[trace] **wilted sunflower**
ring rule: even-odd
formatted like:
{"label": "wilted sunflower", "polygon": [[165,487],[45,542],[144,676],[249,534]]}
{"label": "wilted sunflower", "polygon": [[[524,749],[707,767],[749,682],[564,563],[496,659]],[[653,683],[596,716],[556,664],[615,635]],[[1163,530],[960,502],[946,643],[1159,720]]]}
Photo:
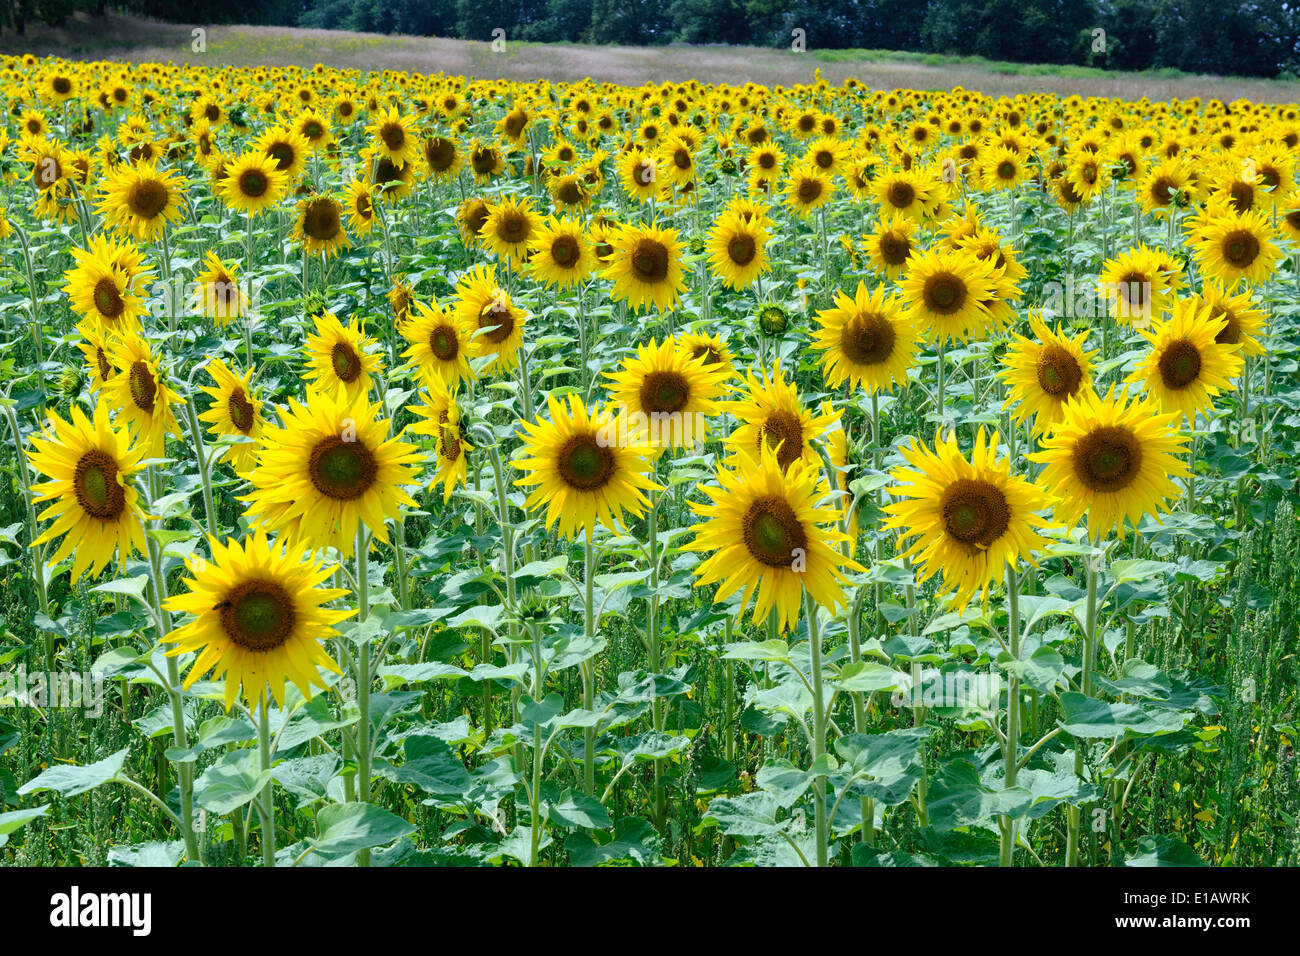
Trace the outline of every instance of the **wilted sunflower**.
{"label": "wilted sunflower", "polygon": [[358,531],[363,523],[378,540],[387,542],[386,519],[398,519],[401,505],[416,505],[402,486],[418,482],[417,466],[424,460],[415,446],[389,436],[390,420],[378,417],[380,406],[369,404],[363,394],[352,400],[309,390],[306,405],[291,397],[281,427],[268,423],[258,453],[258,465],[249,477],[254,489],[245,497],[249,522],[272,531],[281,531],[291,543],[315,550],[334,547],[346,558],[353,555]]}
{"label": "wilted sunflower", "polygon": [[813,415],[804,405],[793,382],[787,382],[778,362],[770,375],[765,368],[759,378],[752,369],[746,374],[744,395],[739,399],[726,403],[725,409],[741,422],[725,442],[735,454],[745,454],[755,458],[763,445],[774,451],[783,470],[801,459],[812,469],[820,466],[820,456],[813,445],[839,416],[838,412]]}
{"label": "wilted sunflower", "polygon": [[576,395],[570,394],[566,405],[550,393],[547,398],[550,421],[522,422],[523,449],[513,466],[526,473],[514,483],[530,489],[524,506],[531,510],[546,509],[545,528],[555,526],[561,535],[573,539],[581,530],[590,540],[598,523],[611,530],[622,530],[626,514],[640,517],[649,503],[646,493],[660,488],[649,476],[651,449],[629,434],[626,424],[609,412],[589,412]]}
{"label": "wilted sunflower", "polygon": [[1239,345],[1218,343],[1215,338],[1227,327],[1226,317],[1213,317],[1209,306],[1197,299],[1185,299],[1176,303],[1168,320],[1158,323],[1150,330],[1140,330],[1151,346],[1126,382],[1144,384],[1147,393],[1164,412],[1179,412],[1188,424],[1193,424],[1198,412],[1213,414],[1213,397],[1231,386],[1231,379],[1239,375],[1243,365]]}
{"label": "wilted sunflower", "polygon": [[206,268],[194,277],[198,296],[203,313],[214,320],[219,327],[223,327],[244,314],[248,306],[248,301],[241,288],[238,276],[238,266],[234,263],[225,263],[213,252],[209,252],[203,261]]}
{"label": "wilted sunflower", "polygon": [[177,400],[153,355],[150,343],[136,330],[128,329],[113,337],[110,361],[118,372],[106,385],[101,401],[109,404],[128,425],[135,441],[140,444],[146,458],[163,458],[166,434],[180,435],[180,428],[170,406]]}
{"label": "wilted sunflower", "polygon": [[647,226],[632,225],[624,227],[611,240],[613,251],[601,276],[614,282],[611,297],[616,300],[626,299],[636,313],[652,305],[661,311],[674,307],[686,286],[681,259],[685,246],[674,229],[662,229],[652,224]]}
{"label": "wilted sunflower", "polygon": [[498,176],[505,170],[505,161],[500,149],[492,144],[484,144],[476,140],[470,145],[469,158],[470,169],[473,173],[476,184],[485,185]]}
{"label": "wilted sunflower", "polygon": [[141,241],[151,241],[159,238],[168,225],[180,219],[183,207],[185,182],[179,175],[168,171],[158,171],[155,163],[138,163],[131,165],[124,165],[108,174],[101,188],[99,209],[107,221]]}
{"label": "wilted sunflower", "polygon": [[479,237],[485,246],[500,257],[515,262],[521,262],[526,257],[530,239],[536,235],[541,226],[541,219],[530,200],[505,195],[499,202],[489,203],[487,217],[479,232]]}
{"label": "wilted sunflower", "polygon": [[732,209],[723,213],[710,231],[705,245],[714,272],[727,287],[738,290],[747,288],[763,273],[770,269],[766,245],[770,238],[767,229],[758,221]]}
{"label": "wilted sunflower", "polygon": [[1062,419],[1041,442],[1043,450],[1028,456],[1031,461],[1046,465],[1039,479],[1045,488],[1057,498],[1055,517],[1073,527],[1086,513],[1090,535],[1095,542],[1114,531],[1125,537],[1125,517],[1135,528],[1144,514],[1158,515],[1181,491],[1172,478],[1189,476],[1188,464],[1180,457],[1189,438],[1173,428],[1178,412],[1162,413],[1153,401],[1145,399],[1131,400],[1117,395],[1114,386],[1104,398],[1086,390],[1065,405]]}
{"label": "wilted sunflower", "polygon": [[442,483],[444,505],[449,501],[455,487],[467,481],[467,454],[471,447],[461,427],[461,413],[456,397],[459,379],[446,381],[440,375],[424,376],[421,404],[409,406],[409,410],[425,419],[409,425],[410,433],[429,435],[435,438],[436,474],[432,484]]}
{"label": "wilted sunflower", "polygon": [[329,257],[351,244],[342,222],[343,209],[340,203],[331,196],[317,193],[313,193],[300,200],[297,206],[297,216],[291,236],[292,240],[303,245],[308,253]]}
{"label": "wilted sunflower", "polygon": [[224,678],[225,708],[230,710],[241,690],[250,709],[265,707],[267,686],[279,707],[284,708],[285,680],[292,682],[308,700],[312,697],[312,684],[326,688],[317,668],[342,673],[322,644],[338,634],[334,625],[356,614],[355,610],[326,608],[325,603],[348,596],[348,590],[320,586],[332,577],[336,569],[285,547],[285,541],[269,542],[265,532],[259,529],[241,542],[228,538],[224,546],[209,536],[210,562],[192,558],[186,562],[192,577],[182,581],[189,593],[170,596],[165,605],[169,611],[192,614],[194,619],[167,634],[163,642],[175,645],[166,655],[198,654],[182,685],[187,688],[215,667],[217,678]]}
{"label": "wilted sunflower", "polygon": [[899,485],[886,489],[890,495],[904,499],[885,505],[885,528],[899,530],[901,539],[915,538],[902,555],[917,558],[920,582],[944,572],[939,594],[953,594],[956,610],[961,610],[977,595],[986,596],[990,585],[1021,559],[1033,562],[1033,552],[1048,543],[1037,531],[1049,523],[1037,513],[1051,510],[1054,500],[1033,483],[1010,473],[1010,460],[997,458],[998,432],[987,438],[983,427],[978,430],[970,462],[962,455],[952,432],[946,438],[936,435],[933,451],[916,442],[899,449],[911,467],[896,467],[890,475]]}
{"label": "wilted sunflower", "polygon": [[256,464],[257,442],[261,439],[263,428],[262,405],[251,386],[252,368],[238,377],[218,358],[214,358],[207,364],[207,370],[216,387],[201,386],[202,390],[213,398],[212,406],[197,417],[209,425],[209,431],[215,436],[241,436],[252,440],[231,444],[222,456],[241,477],[249,474]]}
{"label": "wilted sunflower", "polygon": [[950,338],[964,343],[986,329],[993,320],[987,303],[996,300],[999,283],[991,264],[965,252],[946,252],[932,249],[914,258],[907,275],[900,288],[915,326],[925,331],[931,341],[946,343]]}
{"label": "wilted sunflower", "polygon": [[551,218],[538,228],[528,245],[530,256],[528,266],[531,275],[550,286],[564,288],[580,284],[590,277],[595,261],[590,244],[584,235],[581,222],[575,219],[561,219]]}
{"label": "wilted sunflower", "polygon": [[1081,393],[1092,391],[1092,359],[1097,350],[1084,351],[1088,336],[1086,330],[1073,338],[1064,335],[1059,327],[1054,331],[1045,324],[1039,315],[1031,313],[1030,324],[1034,339],[1017,335],[1002,361],[1006,368],[998,374],[1012,390],[1003,407],[1013,409],[1014,421],[1023,423],[1030,418],[1034,419],[1033,430],[1035,434],[1043,433],[1063,417],[1065,403]]}
{"label": "wilted sunflower", "polygon": [[873,293],[868,293],[865,284],[860,281],[852,298],[837,289],[834,308],[818,312],[820,328],[814,335],[813,347],[825,351],[823,358],[824,380],[829,387],[838,388],[847,380],[853,388],[862,387],[868,394],[905,384],[917,350],[917,335],[897,296],[893,294],[886,297],[884,286],[878,286]]}
{"label": "wilted sunflower", "polygon": [[817,466],[797,461],[783,468],[770,447],[763,446],[754,451],[739,451],[731,468],[717,471],[717,485],[702,487],[711,503],[690,503],[691,508],[705,520],[691,527],[696,536],[686,549],[699,552],[714,552],[696,567],[697,586],[719,583],[714,602],[721,602],[740,590],[742,611],[755,598],[753,620],[759,624],[774,610],[781,630],[792,630],[798,621],[805,591],[819,605],[833,610],[844,604],[844,570],[861,571],[861,567],[841,554],[835,547],[846,538],[838,529],[840,510],[822,505],[828,493]]}
{"label": "wilted sunflower", "polygon": [[1278,246],[1273,241],[1274,231],[1264,213],[1251,211],[1243,213],[1230,213],[1213,217],[1192,235],[1189,244],[1201,268],[1207,276],[1220,280],[1231,289],[1243,280],[1251,284],[1258,284],[1269,278],[1282,254]]}
{"label": "wilted sunflower", "polygon": [[342,394],[348,401],[369,395],[372,383],[372,375],[383,370],[375,339],[366,336],[364,327],[359,319],[354,318],[346,325],[332,312],[326,311],[314,318],[315,333],[307,336],[305,345],[308,362],[304,377],[315,388],[333,395]]}
{"label": "wilted sunflower", "polygon": [[610,380],[611,401],[627,416],[629,427],[641,442],[657,447],[695,447],[708,439],[708,417],[719,413],[718,400],[722,394],[726,377],[725,369],[705,363],[703,357],[692,358],[670,338],[661,343],[654,341],[638,347],[636,357],[627,359],[621,371],[605,374]]}
{"label": "wilted sunflower", "polygon": [[126,431],[110,425],[108,405],[102,401],[96,405],[93,424],[77,404],[72,406],[70,423],[51,410],[44,430],[30,438],[33,450],[26,453],[34,469],[50,480],[32,485],[33,503],[53,502],[37,516],[37,521],[54,521],[32,544],[42,544],[63,535],[63,542],[48,561],[53,566],[73,553],[72,581],[77,581],[88,568],[96,576],[115,556],[124,563],[132,553],[147,554],[142,511],[132,479],[145,449],[131,446]]}
{"label": "wilted sunflower", "polygon": [[510,296],[497,282],[495,272],[489,267],[481,265],[462,275],[457,284],[457,299],[453,314],[458,325],[469,338],[473,357],[490,356],[491,360],[484,366],[484,370],[513,367],[523,342],[524,328],[528,313],[514,304]]}

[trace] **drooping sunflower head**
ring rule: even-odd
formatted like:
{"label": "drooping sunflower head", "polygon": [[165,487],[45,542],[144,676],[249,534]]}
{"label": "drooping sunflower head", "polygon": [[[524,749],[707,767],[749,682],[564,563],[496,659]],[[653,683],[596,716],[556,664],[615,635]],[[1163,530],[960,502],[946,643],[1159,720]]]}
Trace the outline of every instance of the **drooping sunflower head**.
{"label": "drooping sunflower head", "polygon": [[1213,414],[1213,397],[1231,386],[1231,380],[1240,374],[1243,365],[1239,344],[1222,344],[1216,339],[1227,327],[1226,316],[1214,317],[1209,306],[1197,298],[1177,301],[1169,319],[1141,332],[1150,344],[1149,350],[1127,381],[1143,383],[1149,394],[1163,411],[1180,413],[1186,422],[1193,423],[1198,412]]}
{"label": "drooping sunflower head", "polygon": [[1086,351],[1087,331],[1072,338],[1065,335],[1059,327],[1053,330],[1044,323],[1039,315],[1031,313],[1030,322],[1033,339],[1018,335],[1002,360],[1006,368],[999,374],[1011,389],[1004,407],[1011,408],[1016,422],[1022,423],[1033,417],[1034,434],[1043,433],[1062,417],[1065,404],[1082,392],[1092,390],[1092,360],[1097,351]]}
{"label": "drooping sunflower head", "polygon": [[422,420],[411,424],[409,432],[432,436],[435,440],[435,450],[437,470],[433,483],[443,482],[443,503],[448,503],[456,486],[465,483],[467,474],[467,453],[472,449],[461,425],[461,412],[456,395],[459,379],[446,380],[439,375],[422,376],[421,404],[409,406]]}
{"label": "drooping sunflower head", "polygon": [[1265,332],[1265,315],[1250,292],[1244,291],[1235,294],[1216,283],[1207,280],[1203,285],[1199,300],[1209,307],[1211,320],[1224,319],[1224,327],[1217,333],[1215,341],[1221,345],[1240,345],[1242,356],[1256,356],[1264,354],[1266,350],[1260,338]]}
{"label": "drooping sunflower head", "polygon": [[650,476],[652,450],[635,430],[612,411],[589,411],[575,394],[568,396],[567,404],[548,394],[549,421],[522,422],[523,447],[521,455],[513,464],[525,474],[514,483],[531,489],[524,505],[531,510],[546,509],[545,526],[574,539],[581,530],[589,539],[598,523],[611,530],[623,529],[626,515],[641,516],[649,503],[646,492],[660,489]]}
{"label": "drooping sunflower head", "polygon": [[901,499],[885,506],[885,528],[900,530],[900,539],[914,539],[903,554],[917,559],[920,580],[924,581],[943,571],[941,594],[953,593],[958,611],[978,595],[984,596],[1006,567],[1015,568],[1018,560],[1034,561],[1033,552],[1047,543],[1038,531],[1049,523],[1039,514],[1052,509],[1053,499],[1032,482],[1011,474],[1009,459],[998,459],[998,433],[989,436],[979,428],[970,460],[963,456],[952,432],[946,438],[936,435],[933,450],[917,443],[901,450],[909,466],[895,468],[890,476],[900,484],[887,490],[889,494]]}
{"label": "drooping sunflower head", "polygon": [[265,707],[268,686],[278,706],[284,708],[286,680],[293,683],[307,700],[312,697],[312,685],[327,688],[317,668],[342,673],[322,644],[338,634],[335,625],[353,615],[356,610],[331,608],[324,605],[348,594],[344,589],[321,587],[336,570],[287,546],[283,540],[270,541],[261,529],[242,540],[228,539],[224,545],[209,537],[210,561],[189,560],[190,578],[183,580],[188,592],[170,597],[165,606],[172,612],[192,614],[193,619],[165,636],[164,642],[173,645],[167,656],[198,653],[183,683],[186,688],[215,668],[217,678],[224,678],[225,709],[230,710],[241,691],[250,709]]}
{"label": "drooping sunflower head", "polygon": [[1086,390],[1065,404],[1062,418],[1041,441],[1042,450],[1029,456],[1030,460],[1046,465],[1039,481],[1057,500],[1055,516],[1071,528],[1087,514],[1089,534],[1095,542],[1113,532],[1124,538],[1126,518],[1135,528],[1145,513],[1157,517],[1182,491],[1173,479],[1187,477],[1190,473],[1183,455],[1189,437],[1174,429],[1178,412],[1163,413],[1153,400],[1124,398],[1113,386],[1104,398]]}

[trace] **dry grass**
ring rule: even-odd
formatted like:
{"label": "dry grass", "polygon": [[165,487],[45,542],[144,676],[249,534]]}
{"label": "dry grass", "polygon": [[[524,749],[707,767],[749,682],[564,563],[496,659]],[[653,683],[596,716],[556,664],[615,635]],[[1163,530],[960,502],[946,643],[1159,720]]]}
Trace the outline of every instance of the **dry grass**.
{"label": "dry grass", "polygon": [[219,65],[324,65],[365,70],[384,69],[477,76],[483,78],[578,80],[585,78],[628,84],[695,79],[706,82],[757,82],[771,86],[811,82],[815,68],[834,84],[852,75],[872,88],[948,89],[959,86],[992,94],[1035,92],[1161,99],[1197,96],[1275,102],[1300,102],[1300,83],[1232,78],[1113,73],[1050,68],[1042,72],[1007,72],[1018,67],[953,60],[935,63],[920,57],[853,55],[843,51],[797,54],[783,50],[735,47],[625,47],[510,44],[503,53],[494,53],[486,42],[274,27],[207,27],[207,52],[191,51],[192,27],[111,14],[95,21],[80,15],[62,29],[40,28],[25,37],[0,36],[0,53],[56,54],[70,58]]}

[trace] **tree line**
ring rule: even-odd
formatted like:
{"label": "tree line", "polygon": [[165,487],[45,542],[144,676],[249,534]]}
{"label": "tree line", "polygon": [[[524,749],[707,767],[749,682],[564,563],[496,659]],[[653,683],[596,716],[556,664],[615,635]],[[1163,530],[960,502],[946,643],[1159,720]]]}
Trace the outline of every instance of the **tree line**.
{"label": "tree line", "polygon": [[808,49],[859,48],[977,56],[1026,63],[1075,64],[1127,70],[1169,69],[1223,75],[1292,77],[1300,73],[1300,2],[1293,0],[874,0],[641,0],[245,0],[237,5],[221,0],[0,0],[0,29],[21,31],[31,22],[60,23],[79,10],[101,15],[108,8],[165,20],[209,24],[232,23],[267,24],[489,40],[500,27],[508,40],[635,45],[679,43],[790,46],[799,30]]}

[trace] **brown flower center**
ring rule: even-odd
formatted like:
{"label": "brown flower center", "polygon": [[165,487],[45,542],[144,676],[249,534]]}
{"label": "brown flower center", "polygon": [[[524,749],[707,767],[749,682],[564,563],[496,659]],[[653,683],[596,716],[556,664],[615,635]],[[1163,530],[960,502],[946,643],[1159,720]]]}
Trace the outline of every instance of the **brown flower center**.
{"label": "brown flower center", "polygon": [[757,253],[756,243],[752,236],[742,234],[732,238],[728,245],[728,254],[732,262],[739,266],[745,266],[753,261]]}
{"label": "brown flower center", "polygon": [[227,403],[229,415],[232,423],[240,431],[245,434],[249,433],[255,422],[255,410],[242,387],[237,387],[231,392]]}
{"label": "brown flower center", "polygon": [[841,348],[851,362],[858,365],[871,365],[883,363],[889,359],[893,352],[896,339],[895,328],[884,315],[869,313],[854,315],[842,328],[840,340]]}
{"label": "brown flower center", "polygon": [[683,375],[675,371],[655,371],[647,374],[643,380],[639,394],[641,405],[646,412],[653,414],[671,414],[681,411],[690,400],[690,384]]}
{"label": "brown flower center", "polygon": [[923,291],[924,303],[930,311],[943,315],[951,315],[960,311],[963,307],[968,295],[965,283],[958,276],[945,272],[940,272],[931,276],[926,280]]}
{"label": "brown flower center", "polygon": [[349,384],[357,379],[362,371],[362,361],[355,349],[348,342],[338,342],[333,345],[331,352],[331,364],[334,372],[341,381]]}
{"label": "brown flower center", "polygon": [[153,375],[147,364],[142,360],[137,360],[131,366],[128,373],[128,382],[132,398],[136,406],[141,410],[147,413],[152,413],[154,409],[157,395],[158,387]]}
{"label": "brown flower center", "polygon": [[1132,431],[1122,426],[1102,426],[1093,430],[1077,442],[1072,452],[1072,463],[1077,479],[1091,491],[1106,493],[1119,491],[1130,485],[1140,473],[1143,457],[1141,446]]}
{"label": "brown flower center", "polygon": [[788,411],[779,409],[770,413],[760,427],[760,446],[765,441],[768,447],[777,451],[778,464],[783,471],[792,463],[801,457],[803,450],[803,438],[802,423],[797,415]]}
{"label": "brown flower center", "polygon": [[118,467],[115,459],[100,450],[91,450],[81,455],[74,472],[73,481],[74,491],[79,505],[91,517],[104,521],[115,521],[126,508],[125,490],[118,482]]}
{"label": "brown flower center", "polygon": [[255,652],[270,652],[284,645],[293,631],[296,621],[294,601],[288,592],[278,583],[266,580],[249,580],[241,583],[226,594],[224,599],[219,605],[221,626],[231,641],[243,650]]}
{"label": "brown flower center", "polygon": [[939,504],[945,532],[964,546],[972,554],[985,550],[998,540],[1007,530],[1011,515],[1009,505],[1003,492],[991,483],[975,479],[963,478],[952,483],[945,490]]}
{"label": "brown flower center", "polygon": [[806,532],[794,511],[783,498],[772,494],[755,499],[749,506],[742,520],[743,540],[752,557],[759,562],[773,568],[791,568],[800,551],[805,552],[808,544]]}
{"label": "brown flower center", "polygon": [[309,203],[303,213],[302,230],[306,236],[319,242],[329,242],[338,236],[341,226],[339,209],[332,199],[318,198]]}
{"label": "brown flower center", "polygon": [[1223,256],[1234,267],[1243,269],[1248,267],[1253,263],[1260,253],[1260,243],[1256,236],[1246,230],[1235,230],[1224,236],[1221,246]]}
{"label": "brown flower center", "polygon": [[369,448],[360,441],[345,442],[341,437],[330,435],[316,444],[310,456],[308,466],[309,475],[314,486],[322,494],[338,501],[348,501],[360,498],[376,481],[378,463]]}
{"label": "brown flower center", "polygon": [[664,281],[668,276],[669,258],[668,249],[661,243],[652,239],[641,239],[637,244],[631,256],[631,267],[636,278],[645,283],[652,284]]}
{"label": "brown flower center", "polygon": [[441,361],[452,361],[457,358],[459,351],[459,343],[455,330],[447,324],[440,324],[432,329],[429,336],[428,344],[435,357]]}
{"label": "brown flower center", "polygon": [[1158,364],[1159,371],[1164,385],[1171,389],[1182,389],[1194,383],[1198,378],[1201,370],[1202,362],[1200,351],[1190,340],[1184,339],[1173,342],[1167,346],[1161,355]]}
{"label": "brown flower center", "polygon": [[125,310],[125,303],[120,293],[116,283],[112,278],[106,277],[100,279],[95,286],[93,292],[93,298],[96,309],[104,319],[115,320],[121,317]]}
{"label": "brown flower center", "polygon": [[1075,357],[1063,347],[1053,344],[1045,347],[1040,351],[1036,365],[1037,379],[1042,390],[1052,396],[1064,399],[1076,393],[1082,381],[1082,371]]}
{"label": "brown flower center", "polygon": [[600,444],[594,436],[589,434],[578,434],[569,438],[561,448],[557,458],[557,469],[562,479],[571,487],[584,491],[591,491],[607,485],[615,471],[616,461],[611,449]]}
{"label": "brown flower center", "polygon": [[158,216],[168,205],[170,196],[166,187],[159,181],[150,179],[135,183],[131,188],[128,195],[128,204],[133,214],[142,219],[151,220]]}

